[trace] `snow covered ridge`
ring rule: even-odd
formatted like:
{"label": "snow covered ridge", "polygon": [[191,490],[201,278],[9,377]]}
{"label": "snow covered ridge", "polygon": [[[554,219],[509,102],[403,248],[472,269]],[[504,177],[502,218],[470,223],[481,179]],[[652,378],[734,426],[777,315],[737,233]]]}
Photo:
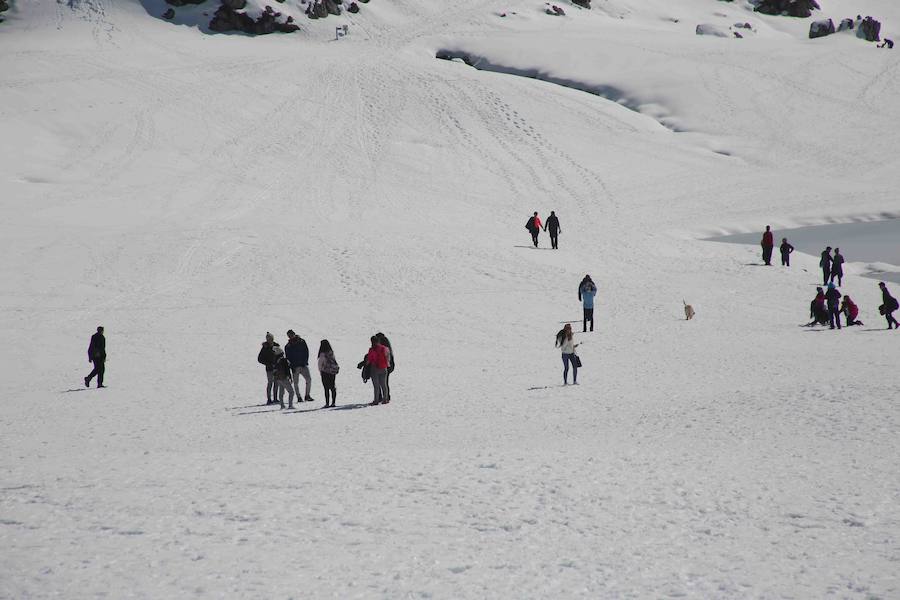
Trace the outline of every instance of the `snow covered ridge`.
{"label": "snow covered ridge", "polygon": [[154,0],[143,3],[150,14],[183,25],[195,26],[206,32],[241,32],[253,35],[261,35],[279,32],[289,33],[300,30],[298,23],[301,19],[321,19],[333,15],[340,15],[345,11],[354,14],[360,12],[360,4],[366,4],[370,0]]}

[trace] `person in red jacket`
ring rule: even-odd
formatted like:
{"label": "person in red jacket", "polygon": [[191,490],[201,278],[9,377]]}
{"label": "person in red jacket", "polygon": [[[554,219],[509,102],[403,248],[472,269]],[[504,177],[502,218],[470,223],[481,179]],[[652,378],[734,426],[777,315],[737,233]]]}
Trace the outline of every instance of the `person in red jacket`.
{"label": "person in red jacket", "polygon": [[538,238],[542,225],[542,223],[538,215],[538,212],[534,212],[532,217],[527,221],[526,227],[529,231],[532,237],[532,240],[535,248],[539,247],[538,246]]}
{"label": "person in red jacket", "polygon": [[761,241],[762,255],[765,265],[771,266],[771,260],[774,244],[774,238],[769,226],[767,225]]}
{"label": "person in red jacket", "polygon": [[862,325],[864,324],[856,319],[859,313],[858,307],[848,295],[844,295],[842,305],[840,310],[846,315],[846,326],[848,327],[854,325]]}
{"label": "person in red jacket", "polygon": [[374,389],[374,399],[371,405],[377,405],[385,402],[387,398],[387,388],[386,384],[387,372],[390,362],[390,356],[388,348],[381,344],[377,335],[370,338],[371,346],[366,356],[365,361],[370,367],[370,375]]}

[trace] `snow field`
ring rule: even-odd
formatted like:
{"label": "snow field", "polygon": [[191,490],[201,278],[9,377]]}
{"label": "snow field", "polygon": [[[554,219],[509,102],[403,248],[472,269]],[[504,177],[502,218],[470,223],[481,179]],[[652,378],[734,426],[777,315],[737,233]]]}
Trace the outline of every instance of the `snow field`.
{"label": "snow field", "polygon": [[[0,325],[7,335],[0,434],[0,597],[663,597],[894,597],[898,550],[897,335],[880,331],[875,282],[848,274],[843,288],[860,304],[865,327],[838,332],[801,329],[818,276],[817,257],[794,254],[792,270],[760,268],[757,248],[698,241],[707,235],[891,210],[898,184],[888,143],[897,124],[892,55],[837,43],[821,55],[787,34],[735,41],[650,34],[670,12],[622,0],[601,11],[542,22],[535,2],[521,21],[492,16],[511,7],[497,2],[419,3],[372,0],[362,34],[331,44],[317,28],[296,37],[209,36],[149,18],[137,3],[104,3],[90,14],[34,6],[26,32],[3,31],[10,69],[0,74],[0,126],[16,143],[0,145],[2,247]],[[254,357],[267,330],[283,343],[288,327],[305,337],[313,353],[324,336],[332,341],[339,361],[338,409],[324,411],[317,376],[311,403],[287,415],[261,407],[265,378]],[[522,69],[558,68],[560,77],[609,83],[660,106],[687,132],[673,133],[648,116],[577,90],[433,59],[435,50],[454,44],[500,63],[511,46]],[[560,388],[560,358],[551,341],[563,321],[581,319],[575,286],[586,272],[598,283],[595,333],[582,335],[580,386]],[[371,393],[353,368],[376,330],[388,334],[398,355],[389,407],[363,408]],[[87,340],[98,323],[107,327],[108,390],[80,389]],[[533,210],[561,218],[560,251],[532,250],[523,223]],[[614,8],[627,11],[628,44],[612,45]],[[571,49],[610,60],[547,62]],[[690,1],[687,21],[726,5]],[[787,111],[772,122],[747,97]],[[698,309],[695,321],[683,322],[682,297]],[[543,28],[571,26],[584,30],[550,37]],[[838,85],[849,73],[868,85]],[[860,136],[864,122],[884,135]]]}

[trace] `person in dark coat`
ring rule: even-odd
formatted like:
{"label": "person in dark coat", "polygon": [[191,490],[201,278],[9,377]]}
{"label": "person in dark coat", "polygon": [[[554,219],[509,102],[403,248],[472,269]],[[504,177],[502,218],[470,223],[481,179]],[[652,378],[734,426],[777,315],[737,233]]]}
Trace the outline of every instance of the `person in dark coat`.
{"label": "person in dark coat", "polygon": [[[310,402],[314,399],[310,396],[311,387],[311,375],[308,367],[309,355],[308,345],[303,338],[295,334],[294,330],[288,330],[287,335],[289,339],[284,349],[286,358],[290,364],[292,373],[292,383],[297,396],[297,402],[305,401]],[[301,375],[305,381],[305,394],[301,396],[299,388],[299,379]]]}
{"label": "person in dark coat", "polygon": [[829,245],[821,254],[820,264],[823,274],[823,286],[828,284],[831,273],[831,267],[832,261],[831,254],[831,248]]}
{"label": "person in dark coat", "polygon": [[551,243],[553,249],[558,249],[558,234],[561,233],[561,229],[559,225],[559,221],[553,210],[550,214],[544,226],[544,231],[549,232]]}
{"label": "person in dark coat", "polygon": [[843,270],[842,266],[845,262],[844,258],[840,253],[839,248],[835,248],[831,266],[830,279],[832,283],[836,277],[838,280],[838,286],[842,285]]}
{"label": "person in dark coat", "polygon": [[275,367],[278,357],[275,352],[276,347],[281,350],[280,345],[274,341],[274,337],[271,333],[267,332],[266,337],[266,341],[262,343],[262,347],[258,355],[258,362],[264,366],[266,370],[267,380],[266,394],[267,398],[267,405],[278,403],[277,396],[278,387],[275,376]]}
{"label": "person in dark coat", "polygon": [[389,382],[390,376],[395,368],[394,352],[388,338],[383,333],[379,332],[375,335],[381,344],[387,348],[389,353],[389,362],[386,374],[385,375],[385,396],[382,403],[389,403],[391,399],[391,394]]}
{"label": "person in dark coat", "polygon": [[106,352],[105,343],[104,328],[99,326],[95,334],[93,334],[90,340],[88,351],[89,362],[93,363],[93,369],[88,376],[84,378],[85,387],[90,387],[90,382],[95,375],[97,378],[97,388],[106,388],[103,384],[105,369]]}
{"label": "person in dark coat", "polygon": [[825,295],[827,306],[827,312],[831,329],[835,329],[836,324],[837,329],[841,329],[840,312],[841,293],[838,290],[833,283],[829,283]]}
{"label": "person in dark coat", "polygon": [[765,265],[771,266],[771,260],[774,243],[773,233],[771,231],[769,226],[767,225],[761,241],[762,253],[763,260]]}
{"label": "person in dark coat", "polygon": [[[284,394],[286,390],[289,397],[288,409],[293,409],[294,393],[291,376],[292,372],[290,363],[284,354],[283,350],[276,345],[273,350],[275,356],[274,373],[276,388],[277,401],[282,409],[286,408],[284,402]],[[301,400],[298,396],[298,402]]]}
{"label": "person in dark coat", "polygon": [[828,317],[826,309],[826,303],[824,291],[821,287],[817,287],[817,294],[810,304],[810,318],[813,320],[805,326],[814,326],[818,324],[825,325],[828,321]]}
{"label": "person in dark coat", "polygon": [[790,254],[794,251],[794,247],[789,243],[784,237],[780,246],[781,262],[782,266],[790,266]]}
{"label": "person in dark coat", "polygon": [[885,283],[880,281],[879,284],[882,294],[883,302],[879,309],[879,310],[886,318],[889,330],[893,327],[900,331],[900,324],[893,316],[893,312],[900,308],[897,301],[889,292]]}

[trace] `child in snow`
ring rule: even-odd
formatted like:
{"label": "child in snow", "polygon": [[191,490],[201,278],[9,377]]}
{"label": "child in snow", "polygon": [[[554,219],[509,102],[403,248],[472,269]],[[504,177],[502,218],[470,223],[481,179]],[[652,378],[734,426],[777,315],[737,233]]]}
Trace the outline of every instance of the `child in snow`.
{"label": "child in snow", "polygon": [[576,349],[579,344],[575,342],[571,324],[566,324],[563,329],[557,333],[555,346],[561,349],[562,356],[562,360],[564,367],[563,378],[564,376],[564,385],[568,384],[567,380],[570,362],[573,369],[573,384],[577,385],[577,381],[578,361],[575,353]]}
{"label": "child in snow", "polygon": [[794,251],[794,247],[788,242],[786,238],[783,238],[780,247],[782,266],[790,266],[790,254]]}
{"label": "child in snow", "polygon": [[289,403],[287,408],[293,409],[294,391],[291,376],[291,367],[289,362],[285,356],[283,351],[280,347],[276,347],[274,351],[276,358],[274,367],[275,389],[277,392],[278,401],[282,409],[286,408],[283,399],[285,389],[289,395]]}

